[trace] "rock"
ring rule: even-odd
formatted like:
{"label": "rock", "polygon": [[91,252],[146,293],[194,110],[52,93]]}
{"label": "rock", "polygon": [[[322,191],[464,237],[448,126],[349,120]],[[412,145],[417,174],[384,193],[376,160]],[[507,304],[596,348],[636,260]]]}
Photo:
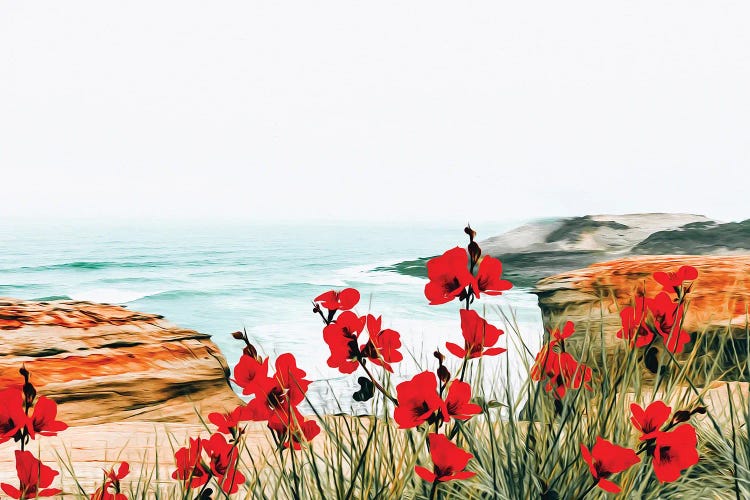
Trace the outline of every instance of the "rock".
{"label": "rock", "polygon": [[128,420],[199,423],[198,413],[205,418],[209,412],[233,409],[241,401],[228,384],[229,369],[224,357],[208,335],[172,325],[157,315],[134,312],[119,306],[72,301],[35,302],[0,298],[0,388],[22,385],[23,380],[18,371],[23,364],[31,373],[31,380],[39,393],[55,400],[59,406],[59,419],[71,425],[95,424]]}
{"label": "rock", "polygon": [[[725,255],[750,253],[750,220],[736,223],[721,223],[701,215],[648,213],[620,215],[597,215],[536,221],[479,242],[484,253],[499,258],[504,264],[504,278],[509,279],[517,287],[532,287],[539,279],[592,264],[630,256],[650,254]],[[433,257],[423,257],[376,269],[422,277],[426,277],[426,261]]]}
{"label": "rock", "polygon": [[[698,364],[702,362],[709,366],[715,363],[720,371],[728,370],[722,378],[726,380],[748,380],[746,371],[736,370],[737,360],[746,360],[748,349],[748,309],[750,305],[750,255],[729,256],[651,256],[635,257],[594,264],[585,268],[556,275],[539,281],[534,291],[538,296],[545,329],[558,328],[567,321],[575,322],[576,332],[565,344],[595,365],[601,358],[602,348],[610,361],[615,361],[617,349],[624,347],[624,342],[615,335],[621,327],[619,310],[630,304],[637,291],[645,288],[647,296],[652,296],[661,291],[661,286],[652,279],[654,271],[676,271],[681,265],[691,265],[700,271],[691,291],[683,325],[693,339],[679,359],[694,355]],[[698,352],[692,353],[697,335],[705,335]]]}

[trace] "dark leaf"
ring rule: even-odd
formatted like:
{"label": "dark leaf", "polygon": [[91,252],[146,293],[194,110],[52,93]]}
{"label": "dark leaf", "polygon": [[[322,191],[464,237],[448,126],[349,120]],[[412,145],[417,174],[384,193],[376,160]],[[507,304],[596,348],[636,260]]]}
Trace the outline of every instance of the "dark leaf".
{"label": "dark leaf", "polygon": [[360,390],[359,390],[353,394],[353,398],[355,401],[362,402],[367,401],[374,396],[374,384],[368,378],[364,377],[359,377],[358,382],[360,386]]}

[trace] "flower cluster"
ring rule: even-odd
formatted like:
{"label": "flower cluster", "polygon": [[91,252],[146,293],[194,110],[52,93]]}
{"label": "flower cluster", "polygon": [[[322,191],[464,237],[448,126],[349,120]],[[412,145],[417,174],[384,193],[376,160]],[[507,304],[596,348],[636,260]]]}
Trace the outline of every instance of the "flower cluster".
{"label": "flower cluster", "polygon": [[[438,351],[434,352],[439,364],[436,373],[425,371],[397,385],[397,405],[394,411],[394,419],[400,428],[411,428],[425,425],[429,428],[434,425],[434,432],[428,433],[428,446],[432,463],[432,470],[422,466],[416,466],[415,471],[421,478],[433,484],[433,494],[438,483],[452,480],[467,479],[475,476],[475,472],[465,470],[473,455],[460,448],[451,440],[456,434],[459,422],[468,420],[481,412],[481,407],[472,402],[471,386],[463,380],[468,361],[485,356],[496,356],[507,350],[496,345],[503,331],[489,323],[470,307],[483,293],[487,295],[499,295],[513,286],[509,281],[502,279],[502,264],[499,260],[490,256],[483,256],[480,247],[474,240],[476,232],[469,225],[464,229],[470,240],[467,248],[456,247],[427,262],[427,271],[429,280],[424,289],[425,296],[431,305],[445,304],[457,298],[465,304],[459,312],[464,346],[451,342],[446,342],[446,350],[462,360],[459,377],[451,379],[450,370],[443,364],[444,356]],[[452,419],[457,421],[450,433],[439,434],[440,427]]]}
{"label": "flower cluster", "polygon": [[[218,429],[208,438],[190,438],[188,446],[180,448],[175,454],[176,468],[171,478],[180,480],[187,489],[201,488],[198,498],[210,498],[212,491],[208,486],[213,478],[218,486],[227,495],[237,492],[240,485],[247,479],[239,470],[239,459],[246,427],[243,422],[265,422],[280,450],[289,449],[298,450],[321,431],[315,420],[307,420],[298,410],[298,406],[303,400],[311,382],[305,378],[306,373],[298,367],[294,356],[289,353],[280,354],[275,362],[275,373],[269,373],[269,359],[259,355],[244,332],[234,332],[233,337],[244,342],[243,354],[234,368],[234,383],[241,388],[243,394],[253,396],[247,404],[241,404],[226,413],[213,412],[208,415],[208,420]],[[344,301],[349,300],[345,297],[332,297],[330,301]]]}
{"label": "flower cluster", "polygon": [[[339,292],[329,291],[315,298],[313,311],[321,316],[324,322],[323,337],[331,352],[327,362],[330,367],[338,369],[341,373],[350,374],[368,362],[392,372],[392,364],[400,361],[404,358],[398,350],[401,346],[400,335],[396,330],[382,328],[382,317],[376,317],[371,314],[359,316],[352,310],[359,301],[360,294],[356,289],[346,288]],[[367,341],[360,337],[365,330],[367,331]]]}
{"label": "flower cluster", "polygon": [[561,330],[556,328],[550,332],[548,343],[544,345],[537,355],[531,371],[532,381],[546,381],[545,390],[552,393],[556,399],[561,400],[569,389],[578,389],[583,386],[588,390],[592,389],[590,382],[592,378],[592,372],[591,368],[578,361],[569,353],[565,349],[565,340],[575,333],[575,327],[573,323],[568,321]]}
{"label": "flower cluster", "polygon": [[681,327],[684,316],[684,300],[693,285],[685,285],[685,281],[691,281],[697,278],[698,274],[697,270],[691,266],[682,266],[676,273],[658,272],[654,273],[653,278],[662,286],[662,290],[652,298],[644,295],[637,297],[634,304],[623,308],[620,312],[622,327],[617,333],[617,337],[629,341],[630,345],[637,348],[651,346],[657,339],[661,340],[666,348],[673,353],[680,353],[691,339],[689,334]]}
{"label": "flower cluster", "polygon": [[303,444],[314,438],[321,431],[315,420],[308,420],[298,411],[298,405],[305,399],[305,395],[311,382],[304,378],[307,374],[298,367],[294,356],[289,353],[282,354],[275,360],[275,374],[269,375],[269,360],[256,354],[252,355],[246,351],[241,357],[234,371],[234,382],[243,389],[243,394],[254,396],[246,406],[239,407],[227,415],[212,414],[208,417],[222,431],[226,429],[229,434],[236,435],[236,423],[244,420],[265,421],[280,445],[299,450]]}
{"label": "flower cluster", "polygon": [[195,488],[202,487],[204,492],[210,480],[215,478],[220,488],[227,494],[238,492],[239,485],[245,481],[244,475],[237,469],[239,454],[238,441],[228,442],[221,433],[215,433],[209,439],[191,438],[189,446],[181,448],[175,453],[175,457],[177,469],[172,474],[172,478],[182,481],[187,488]]}
{"label": "flower cluster", "polygon": [[25,450],[27,443],[38,436],[53,436],[67,428],[66,424],[57,420],[57,406],[54,401],[44,396],[37,397],[37,392],[30,380],[30,373],[24,366],[18,372],[25,378],[21,388],[12,387],[0,391],[0,443],[12,440],[20,443],[20,450],[15,451],[16,466],[19,488],[3,482],[0,487],[9,496],[16,499],[25,499],[58,495],[62,490],[49,487],[59,472],[43,464],[30,452]]}
{"label": "flower cluster", "polygon": [[705,412],[705,408],[700,407],[690,411],[683,410],[675,413],[670,421],[671,408],[661,401],[655,401],[645,409],[635,403],[631,405],[631,420],[635,428],[640,434],[641,445],[639,451],[619,446],[599,437],[591,450],[581,443],[581,453],[594,479],[594,485],[614,494],[620,492],[620,487],[609,479],[612,475],[626,470],[640,461],[639,454],[643,453],[652,458],[652,464],[655,475],[660,482],[671,482],[677,480],[682,472],[698,462],[696,429],[690,424],[682,423],[695,413]]}

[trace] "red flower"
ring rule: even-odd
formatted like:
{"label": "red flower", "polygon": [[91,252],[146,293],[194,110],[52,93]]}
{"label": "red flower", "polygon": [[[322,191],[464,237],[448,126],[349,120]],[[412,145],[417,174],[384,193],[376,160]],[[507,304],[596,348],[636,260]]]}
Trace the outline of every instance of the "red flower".
{"label": "red flower", "polygon": [[477,298],[480,298],[480,292],[484,292],[488,295],[501,295],[503,291],[509,290],[513,286],[511,282],[506,280],[501,279],[502,271],[502,264],[500,260],[489,256],[484,256],[481,261],[475,279],[475,287],[473,287]]}
{"label": "red flower", "polygon": [[684,281],[690,281],[694,280],[698,277],[698,273],[697,269],[691,266],[681,266],[676,273],[670,272],[656,272],[652,275],[658,283],[662,285],[664,291],[671,292],[678,292],[682,286]]}
{"label": "red flower", "polygon": [[266,414],[258,415],[255,407],[244,405],[238,405],[231,413],[223,413],[213,412],[208,415],[209,421],[218,427],[217,431],[224,434],[236,435],[240,423],[244,421],[260,421],[265,420]]}
{"label": "red flower", "polygon": [[564,340],[571,336],[575,331],[575,327],[573,322],[567,321],[563,327],[562,332],[558,329],[555,329],[550,332],[550,336],[555,342],[559,342]]}
{"label": "red flower", "polygon": [[44,436],[55,436],[58,432],[63,431],[68,428],[67,424],[56,420],[57,412],[57,404],[52,400],[44,396],[40,396],[34,405],[33,414],[30,420],[31,425],[27,425],[28,432],[31,439],[35,439],[35,434],[40,434]]}
{"label": "red flower", "polygon": [[471,398],[471,387],[468,383],[458,380],[454,380],[450,385],[445,400],[445,409],[446,413],[443,419],[447,422],[451,417],[458,420],[467,420],[482,411],[480,406],[469,402]]}
{"label": "red flower", "polygon": [[322,294],[315,298],[313,302],[320,303],[325,308],[329,310],[341,310],[343,311],[352,309],[360,300],[360,293],[355,288],[346,288],[338,292],[332,290]]}
{"label": "red flower", "polygon": [[689,424],[683,424],[669,432],[656,432],[655,437],[655,448],[653,454],[653,461],[654,471],[658,480],[663,483],[674,481],[679,478],[681,471],[695,465],[699,460],[697,449],[697,437],[694,427]]}
{"label": "red flower", "polygon": [[255,394],[264,390],[268,382],[268,358],[260,362],[255,358],[246,354],[243,354],[234,369],[234,382],[239,386],[243,388],[243,395]]}
{"label": "red flower", "polygon": [[33,499],[31,498],[54,496],[62,491],[59,489],[49,489],[48,486],[50,486],[58,472],[43,464],[38,460],[28,451],[23,451],[15,450],[17,476],[20,483],[20,489],[17,489],[11,485],[4,483],[0,484],[0,488],[8,495],[16,499]]}
{"label": "red flower", "polygon": [[361,347],[361,354],[368,359],[374,364],[381,366],[389,372],[394,372],[390,364],[391,363],[399,362],[403,360],[403,355],[397,350],[401,347],[400,334],[394,330],[390,329],[381,330],[382,322],[381,317],[376,318],[372,315],[368,314],[366,317],[366,322],[369,338],[368,342]]}
{"label": "red flower", "polygon": [[459,246],[445,252],[442,256],[436,257],[428,261],[427,266],[428,277],[430,281],[425,285],[424,294],[429,301],[430,305],[437,305],[449,302],[464,292],[465,287],[473,283],[474,279],[468,269],[468,258],[466,250]]}
{"label": "red flower", "polygon": [[354,372],[359,365],[358,358],[360,353],[357,341],[360,334],[364,328],[365,318],[361,318],[351,311],[345,311],[333,322],[324,327],[323,336],[330,349],[331,354],[327,362],[330,367],[337,368],[343,373],[349,374]]}
{"label": "red flower", "polygon": [[303,401],[311,381],[304,378],[306,376],[306,372],[297,367],[295,357],[289,353],[284,353],[277,358],[275,364],[276,372],[273,378],[277,388],[284,392],[289,402],[295,406]]}
{"label": "red flower", "polygon": [[294,450],[300,450],[303,443],[309,442],[320,433],[320,429],[317,423],[313,420],[306,420],[296,408],[291,407],[286,409],[282,408],[277,409],[268,421],[268,426],[275,434],[284,447],[292,446]]}
{"label": "red flower", "polygon": [[442,434],[431,433],[428,437],[430,453],[433,464],[433,471],[421,466],[415,466],[415,472],[424,480],[432,483],[437,481],[441,482],[460,479],[467,479],[476,475],[476,473],[464,470],[473,455],[458,447]]}
{"label": "red flower", "polygon": [[568,389],[578,389],[583,385],[587,390],[592,390],[589,383],[592,377],[592,370],[584,364],[577,362],[568,352],[554,352],[555,344],[547,344],[537,355],[531,374],[532,380],[539,381],[547,378],[546,392],[554,391],[554,396],[560,400],[564,397]]}
{"label": "red flower", "polygon": [[652,342],[654,334],[651,330],[647,328],[644,322],[646,316],[645,297],[639,297],[636,301],[634,306],[629,306],[625,307],[620,311],[620,315],[622,327],[616,334],[617,337],[629,340],[634,347],[642,347],[648,345]]}
{"label": "red flower", "polygon": [[495,355],[503,353],[506,349],[498,347],[485,350],[485,347],[493,347],[500,337],[504,332],[490,324],[473,310],[460,309],[460,313],[462,334],[466,345],[463,349],[454,343],[446,343],[447,350],[456,356],[462,358],[466,357],[475,358],[485,355]]}
{"label": "red flower", "polygon": [[444,403],[437,393],[437,380],[433,372],[426,371],[414,376],[411,380],[400,383],[396,386],[398,405],[394,411],[394,420],[398,423],[400,428],[410,428],[419,426],[432,416],[435,412],[443,407]]}
{"label": "red flower", "polygon": [[292,354],[286,353],[279,356],[276,361],[276,372],[274,376],[268,378],[262,383],[258,384],[259,390],[255,393],[256,397],[249,402],[245,411],[252,415],[254,420],[267,420],[276,410],[290,406],[295,406],[302,402],[307,391],[310,381],[303,378],[307,374],[296,366],[296,360]]}
{"label": "red flower", "polygon": [[0,391],[0,443],[5,442],[17,435],[27,424],[28,418],[23,409],[23,395],[20,389],[10,388]]}
{"label": "red flower", "polygon": [[671,408],[661,401],[655,401],[648,406],[645,410],[639,405],[634,403],[630,405],[632,416],[631,421],[636,428],[642,432],[641,441],[647,440],[653,438],[655,434],[667,421],[671,413]]}
{"label": "red flower", "polygon": [[590,451],[581,443],[581,452],[584,459],[587,463],[590,471],[596,481],[598,486],[604,490],[613,493],[617,493],[621,491],[620,487],[616,484],[608,479],[611,475],[624,471],[636,463],[640,462],[640,459],[632,449],[621,447],[599,437],[597,437],[596,443]]}
{"label": "red flower", "polygon": [[183,447],[178,450],[175,455],[177,470],[172,473],[172,478],[188,482],[190,488],[195,488],[203,486],[210,478],[210,474],[201,461],[201,454],[205,441],[200,438],[194,439],[191,438],[189,448]]}
{"label": "red flower", "polygon": [[204,445],[209,457],[210,468],[222,490],[227,493],[234,493],[238,491],[239,484],[245,482],[245,477],[237,468],[239,453],[236,444],[231,444],[227,442],[222,434],[214,434]]}
{"label": "red flower", "polygon": [[661,336],[667,349],[673,353],[679,353],[684,349],[684,345],[690,341],[690,337],[688,333],[681,328],[682,319],[684,312],[684,307],[672,301],[671,297],[665,292],[661,292],[652,299],[647,299],[647,306],[651,315],[650,318],[653,322],[655,332]]}
{"label": "red flower", "polygon": [[[113,466],[109,471],[105,471],[105,483],[103,487],[97,489],[95,493],[91,495],[90,500],[127,500],[127,496],[121,493],[120,492],[120,482],[129,472],[129,464],[122,461],[116,473]],[[112,488],[114,492],[109,491]]]}

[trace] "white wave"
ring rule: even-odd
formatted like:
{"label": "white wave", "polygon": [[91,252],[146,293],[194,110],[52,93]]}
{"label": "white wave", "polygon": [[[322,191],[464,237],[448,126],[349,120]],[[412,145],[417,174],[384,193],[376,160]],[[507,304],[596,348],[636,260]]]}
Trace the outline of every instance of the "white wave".
{"label": "white wave", "polygon": [[124,304],[138,300],[142,298],[164,292],[165,290],[153,290],[145,291],[109,288],[97,288],[95,289],[82,290],[66,293],[71,299],[76,300],[96,302],[116,304]]}

